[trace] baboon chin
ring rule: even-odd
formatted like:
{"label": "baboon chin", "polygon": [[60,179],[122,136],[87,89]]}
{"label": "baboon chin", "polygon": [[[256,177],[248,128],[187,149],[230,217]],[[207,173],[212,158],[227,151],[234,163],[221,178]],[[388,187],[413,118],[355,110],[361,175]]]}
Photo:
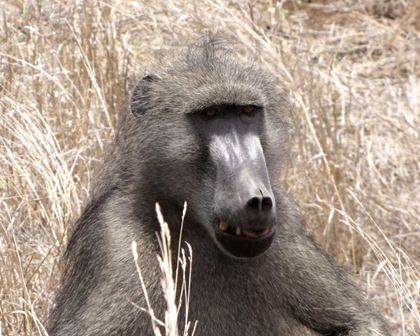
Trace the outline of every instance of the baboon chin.
{"label": "baboon chin", "polygon": [[[249,52],[245,54],[222,37],[208,35],[183,48],[173,49],[162,55],[133,89],[129,103],[119,119],[116,138],[86,207],[76,224],[65,253],[63,263],[63,281],[48,323],[49,335],[153,335],[150,317],[144,310],[147,304],[136,270],[130,246],[135,239],[139,247],[139,262],[151,305],[157,318],[164,320],[166,307],[160,281],[160,271],[156,256],[160,252],[155,232],[160,230],[153,205],[158,202],[170,227],[175,265],[180,231],[180,220],[184,202],[189,203],[181,240],[191,245],[193,253],[188,319],[192,322],[198,321],[195,336],[276,335],[350,335],[354,336],[389,335],[386,323],[367,304],[359,290],[340,267],[315,244],[302,226],[300,217],[291,199],[279,183],[279,177],[289,154],[289,119],[292,114],[287,91],[277,76]],[[180,331],[186,328],[184,310],[181,306],[178,319]]]}

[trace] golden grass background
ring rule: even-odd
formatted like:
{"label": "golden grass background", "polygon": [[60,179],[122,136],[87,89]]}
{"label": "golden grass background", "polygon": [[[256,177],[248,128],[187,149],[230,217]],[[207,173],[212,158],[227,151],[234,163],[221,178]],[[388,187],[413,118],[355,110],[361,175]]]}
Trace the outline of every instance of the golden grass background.
{"label": "golden grass background", "polygon": [[77,218],[87,197],[94,168],[101,164],[104,149],[112,137],[118,111],[124,103],[133,78],[143,75],[142,64],[152,58],[154,51],[165,45],[179,45],[210,30],[229,33],[241,43],[254,49],[280,74],[293,91],[292,98],[297,108],[292,132],[293,158],[283,179],[286,187],[296,199],[309,228],[321,244],[358,278],[368,297],[389,320],[396,335],[420,335],[420,329],[420,15],[420,2],[416,0],[332,0],[292,1],[158,0],[154,1],[24,0],[0,0],[0,335],[45,335],[44,322],[50,309],[59,278],[58,262],[73,221]]}

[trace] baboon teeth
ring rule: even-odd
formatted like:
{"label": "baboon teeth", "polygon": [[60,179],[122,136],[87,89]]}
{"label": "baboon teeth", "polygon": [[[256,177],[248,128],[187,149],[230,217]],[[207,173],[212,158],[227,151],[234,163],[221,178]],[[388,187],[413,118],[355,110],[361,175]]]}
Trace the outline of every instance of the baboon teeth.
{"label": "baboon teeth", "polygon": [[221,221],[219,225],[219,227],[222,231],[226,231],[227,227],[228,229],[228,224],[225,222]]}
{"label": "baboon teeth", "polygon": [[249,229],[242,229],[238,226],[229,226],[227,222],[223,221],[219,221],[219,229],[224,232],[230,234],[238,236],[243,236],[249,238],[257,238],[265,236],[271,231],[273,230],[273,226],[270,226],[264,229],[257,230]]}

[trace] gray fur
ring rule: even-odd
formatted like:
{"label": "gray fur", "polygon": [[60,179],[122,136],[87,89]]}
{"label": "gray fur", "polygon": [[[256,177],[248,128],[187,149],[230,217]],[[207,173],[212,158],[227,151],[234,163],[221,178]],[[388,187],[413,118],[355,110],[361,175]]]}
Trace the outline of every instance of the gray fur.
{"label": "gray fur", "polygon": [[[175,256],[179,232],[183,202],[188,201],[188,210],[182,239],[191,243],[194,257],[189,319],[193,322],[198,320],[196,336],[250,335],[349,335],[353,336],[388,335],[385,324],[364,301],[359,290],[336,263],[319,249],[303,228],[296,207],[278,183],[278,177],[288,153],[287,137],[289,126],[287,120],[291,114],[286,92],[273,74],[258,62],[228,48],[226,42],[214,36],[208,36],[179,51],[171,51],[160,59],[134,90],[129,106],[122,114],[113,150],[106,161],[104,175],[96,185],[89,203],[78,221],[68,245],[64,260],[63,283],[48,323],[50,335],[152,335],[149,316],[138,308],[146,306],[130,248],[133,239],[139,243],[140,263],[148,292],[158,318],[164,319],[165,304],[161,294],[160,273],[156,259],[159,250],[155,233],[159,228],[154,208],[156,202],[160,203],[171,230]],[[208,221],[213,208],[214,173],[206,148],[206,141],[202,139],[188,120],[190,113],[211,106],[225,104],[239,105],[260,104],[265,110],[265,130],[260,138],[275,198],[277,232],[271,247],[263,255],[248,259],[232,258],[222,251],[211,236]],[[180,331],[184,319],[180,316]]]}

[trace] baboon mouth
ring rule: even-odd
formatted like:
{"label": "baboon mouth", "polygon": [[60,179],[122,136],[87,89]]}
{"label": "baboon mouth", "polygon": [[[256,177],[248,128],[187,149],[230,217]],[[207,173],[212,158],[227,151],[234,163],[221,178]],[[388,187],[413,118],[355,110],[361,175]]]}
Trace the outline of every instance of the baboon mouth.
{"label": "baboon mouth", "polygon": [[273,230],[272,226],[267,227],[263,229],[259,229],[255,230],[251,229],[243,229],[238,226],[231,226],[226,223],[227,222],[221,221],[219,224],[219,229],[224,232],[230,234],[238,236],[242,236],[250,238],[256,238],[263,237],[268,234]]}
{"label": "baboon mouth", "polygon": [[262,229],[244,229],[237,226],[232,226],[223,221],[221,221],[216,227],[216,238],[218,241],[227,252],[235,257],[246,258],[256,257],[266,251],[271,245],[276,231],[272,225]]}

